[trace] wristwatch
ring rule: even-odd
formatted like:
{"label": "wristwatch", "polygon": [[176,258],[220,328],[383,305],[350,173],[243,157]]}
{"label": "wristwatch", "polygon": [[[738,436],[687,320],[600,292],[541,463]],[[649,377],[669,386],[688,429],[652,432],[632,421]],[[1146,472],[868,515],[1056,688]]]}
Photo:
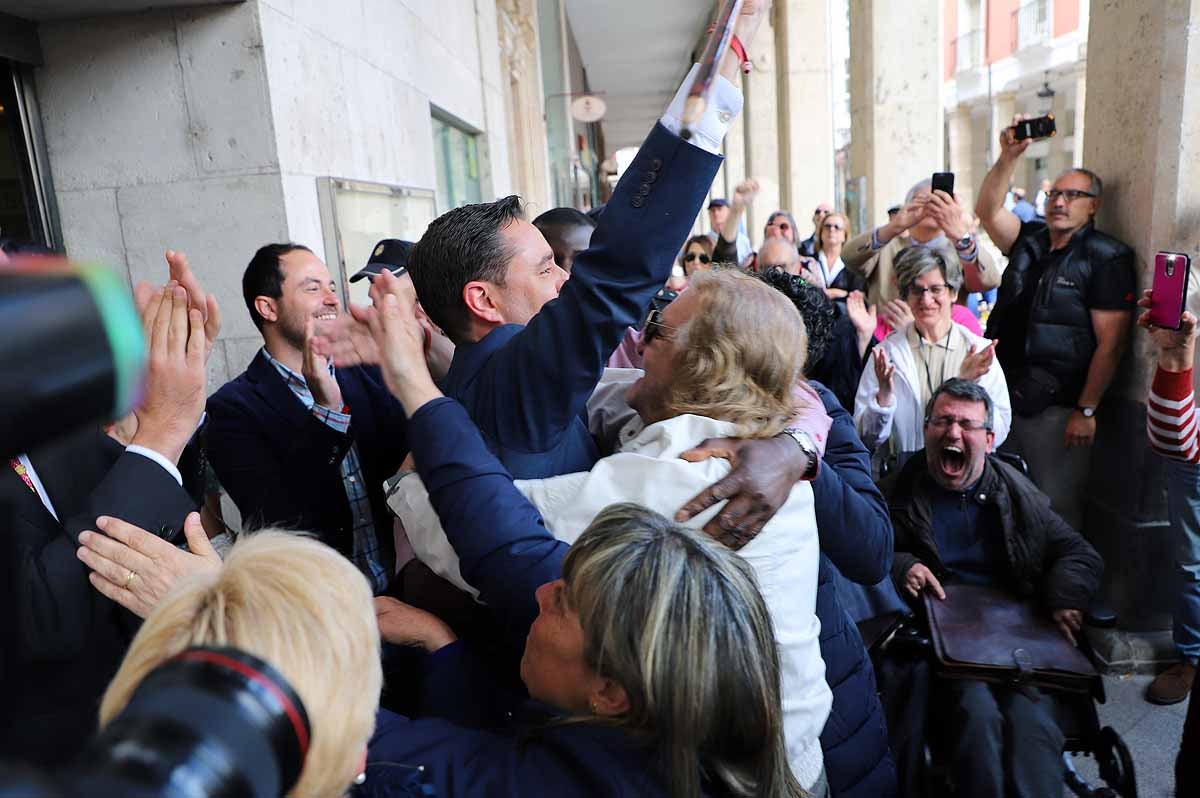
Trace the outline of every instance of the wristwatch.
{"label": "wristwatch", "polygon": [[1077,405],[1075,409],[1081,413],[1085,418],[1093,418],[1095,414],[1095,407],[1086,407]]}
{"label": "wristwatch", "polygon": [[972,233],[969,232],[954,243],[955,248],[960,251],[964,251],[970,248],[973,242],[974,238]]}
{"label": "wristwatch", "polygon": [[818,450],[811,437],[806,431],[798,428],[787,428],[782,431],[794,440],[809,460],[808,467],[800,479],[809,480],[815,477],[818,468],[819,456]]}

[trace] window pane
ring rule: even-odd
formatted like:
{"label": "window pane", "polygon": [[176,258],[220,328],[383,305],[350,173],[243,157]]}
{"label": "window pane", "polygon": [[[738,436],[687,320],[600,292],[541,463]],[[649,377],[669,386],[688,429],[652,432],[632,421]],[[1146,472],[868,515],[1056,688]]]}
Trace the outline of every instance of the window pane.
{"label": "window pane", "polygon": [[481,201],[480,170],[477,136],[445,120],[435,116],[433,120],[434,141],[437,171],[439,212],[444,212],[452,208]]}

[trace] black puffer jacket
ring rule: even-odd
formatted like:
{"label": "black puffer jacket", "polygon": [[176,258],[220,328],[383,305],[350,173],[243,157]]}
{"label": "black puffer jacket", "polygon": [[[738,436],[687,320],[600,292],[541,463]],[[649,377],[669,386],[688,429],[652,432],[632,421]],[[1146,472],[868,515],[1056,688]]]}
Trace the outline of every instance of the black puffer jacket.
{"label": "black puffer jacket", "polygon": [[[1006,567],[999,580],[1022,598],[1036,597],[1049,609],[1086,609],[1099,586],[1104,564],[1096,549],[1051,509],[1048,497],[1016,469],[989,454],[980,481],[971,498],[984,507],[998,509],[1003,530]],[[904,580],[910,568],[918,561],[930,568],[941,581],[947,573],[938,553],[932,526],[931,489],[935,486],[927,471],[924,451],[912,457],[901,471],[881,486],[888,501],[894,527],[895,547],[891,573],[898,590],[904,595]]]}
{"label": "black puffer jacket", "polygon": [[[1089,287],[1099,269],[1125,270],[1131,277],[1134,273],[1134,253],[1127,245],[1087,224],[1072,237],[1062,258],[1050,268],[1042,269],[1038,264],[1050,251],[1049,229],[1043,221],[1024,223],[1019,236],[1008,254],[1009,260],[987,328],[986,337],[999,340],[997,353],[1011,384],[1019,385],[1027,368],[1041,368],[1058,378],[1060,386],[1058,403],[1073,407],[1086,380],[1087,371],[1097,344],[1087,301]],[[1134,298],[1129,296],[1130,309]]]}

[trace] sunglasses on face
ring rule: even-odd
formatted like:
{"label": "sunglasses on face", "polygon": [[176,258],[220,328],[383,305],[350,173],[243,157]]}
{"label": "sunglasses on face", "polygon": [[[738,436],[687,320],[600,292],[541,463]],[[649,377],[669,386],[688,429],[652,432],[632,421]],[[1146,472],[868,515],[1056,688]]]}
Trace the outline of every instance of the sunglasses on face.
{"label": "sunglasses on face", "polygon": [[840,231],[844,229],[843,225],[836,223],[827,223],[822,225],[824,230],[836,230]]}
{"label": "sunglasses on face", "polygon": [[643,326],[643,342],[648,345],[657,338],[662,337],[665,339],[664,331],[674,331],[678,329],[662,323],[662,311],[658,309],[652,309],[649,313]]}
{"label": "sunglasses on face", "polygon": [[790,229],[790,225],[786,222],[772,222],[767,225],[768,228],[777,228],[784,233]]}
{"label": "sunglasses on face", "polygon": [[1069,203],[1081,198],[1095,198],[1096,194],[1084,191],[1069,189],[1064,190],[1052,189],[1047,192],[1046,198],[1048,202],[1053,203],[1061,196]]}
{"label": "sunglasses on face", "polygon": [[684,262],[689,263],[698,260],[703,264],[707,264],[711,262],[710,256],[704,253],[690,252],[684,256]]}

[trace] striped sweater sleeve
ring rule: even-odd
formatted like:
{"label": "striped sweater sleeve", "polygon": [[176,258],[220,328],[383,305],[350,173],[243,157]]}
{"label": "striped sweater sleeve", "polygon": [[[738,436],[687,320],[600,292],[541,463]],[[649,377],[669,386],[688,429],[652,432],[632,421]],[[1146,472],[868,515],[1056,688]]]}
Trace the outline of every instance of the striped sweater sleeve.
{"label": "striped sweater sleeve", "polygon": [[1196,409],[1192,381],[1192,370],[1173,372],[1158,367],[1154,377],[1147,407],[1147,432],[1153,449],[1164,457],[1191,463],[1200,463],[1200,445],[1198,441]]}

